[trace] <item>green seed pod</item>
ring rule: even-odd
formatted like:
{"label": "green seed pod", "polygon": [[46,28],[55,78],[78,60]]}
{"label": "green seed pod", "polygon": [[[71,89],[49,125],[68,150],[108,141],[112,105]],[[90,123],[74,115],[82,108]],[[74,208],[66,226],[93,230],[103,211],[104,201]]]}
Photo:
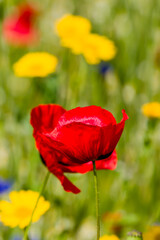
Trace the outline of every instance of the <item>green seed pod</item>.
{"label": "green seed pod", "polygon": [[137,231],[132,231],[128,233],[127,236],[127,240],[143,240],[142,233]]}

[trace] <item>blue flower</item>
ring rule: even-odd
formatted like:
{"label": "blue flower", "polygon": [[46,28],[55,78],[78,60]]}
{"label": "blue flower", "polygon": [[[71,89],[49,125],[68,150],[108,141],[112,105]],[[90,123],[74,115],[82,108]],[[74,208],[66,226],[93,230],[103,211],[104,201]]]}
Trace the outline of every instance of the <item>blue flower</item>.
{"label": "blue flower", "polygon": [[11,188],[12,184],[12,182],[8,180],[3,180],[5,179],[0,178],[0,194],[2,194],[6,192]]}
{"label": "blue flower", "polygon": [[100,74],[104,75],[103,76],[108,72],[111,70],[112,70],[112,68],[111,64],[110,64],[107,62],[101,62],[99,65],[99,70]]}

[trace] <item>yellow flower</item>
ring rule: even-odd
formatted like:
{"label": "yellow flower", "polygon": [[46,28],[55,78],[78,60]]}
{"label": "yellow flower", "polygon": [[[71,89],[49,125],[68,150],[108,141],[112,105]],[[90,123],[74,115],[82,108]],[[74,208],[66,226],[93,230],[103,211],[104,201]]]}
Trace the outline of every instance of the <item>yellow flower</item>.
{"label": "yellow flower", "polygon": [[88,34],[90,35],[86,36],[83,42],[82,53],[89,64],[97,64],[102,60],[106,61],[110,60],[115,57],[116,52],[116,48],[113,42],[107,38],[106,37],[95,34]]}
{"label": "yellow flower", "polygon": [[[5,201],[4,200],[0,201],[0,221],[6,226],[13,228],[18,226],[22,229],[29,225],[29,224],[33,210],[35,206],[39,193],[30,190],[26,191],[22,190],[18,192],[16,191],[11,191],[9,195],[11,202]],[[50,205],[49,201],[45,201],[44,197],[41,196],[39,200],[38,204],[33,216],[32,221],[33,222],[34,222],[38,221],[41,216],[42,215],[49,209]]]}
{"label": "yellow flower", "polygon": [[90,33],[91,29],[91,25],[89,21],[89,20],[79,16],[70,15],[66,15],[56,22],[56,30],[61,40],[61,45],[65,47],[70,48],[73,53],[78,55],[81,54],[85,57],[86,61],[90,64],[97,64],[102,60],[107,61],[111,59],[115,56],[116,52],[116,48],[113,42],[104,36],[101,36],[97,34],[94,34]]}
{"label": "yellow flower", "polygon": [[105,235],[103,236],[98,240],[121,240],[115,235]]}
{"label": "yellow flower", "polygon": [[144,104],[141,109],[143,114],[148,117],[153,118],[160,118],[160,103],[158,102],[152,102],[150,103]]}
{"label": "yellow flower", "polygon": [[91,24],[89,20],[80,16],[76,16],[68,14],[66,15],[63,16],[63,17],[56,21],[55,26],[57,34],[61,39],[61,42],[62,46],[68,47],[72,47],[73,44],[74,46],[74,40],[78,40],[88,34],[90,34],[89,33],[91,29]]}
{"label": "yellow flower", "polygon": [[150,227],[148,231],[144,233],[143,234],[143,240],[158,240],[160,236],[160,226],[156,225],[158,226],[154,226]]}
{"label": "yellow flower", "polygon": [[55,72],[55,71],[58,61],[56,57],[46,52],[33,52],[25,55],[14,64],[13,67],[14,72],[17,77],[44,77],[53,72]]}

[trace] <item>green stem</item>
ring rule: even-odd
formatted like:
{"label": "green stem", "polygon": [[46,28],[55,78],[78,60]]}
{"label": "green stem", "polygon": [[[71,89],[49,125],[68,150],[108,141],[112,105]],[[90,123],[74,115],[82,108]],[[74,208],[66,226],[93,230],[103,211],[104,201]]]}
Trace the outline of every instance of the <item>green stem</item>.
{"label": "green stem", "polygon": [[[30,240],[29,236],[27,236],[27,240]],[[22,229],[24,230],[24,234],[26,229],[26,228]]]}
{"label": "green stem", "polygon": [[94,178],[95,186],[96,200],[96,210],[97,224],[97,240],[99,240],[100,236],[100,223],[99,208],[99,198],[98,183],[96,168],[96,165],[94,160],[93,162],[93,168]]}
{"label": "green stem", "polygon": [[23,240],[28,240],[29,239],[28,236],[28,232],[30,227],[32,223],[33,216],[37,207],[39,200],[45,188],[48,181],[48,180],[50,173],[49,171],[48,171],[43,183],[41,187],[41,189],[39,193],[39,195],[36,202],[35,206],[33,210],[29,224],[25,230]]}
{"label": "green stem", "polygon": [[27,236],[27,240],[30,240],[29,236]]}

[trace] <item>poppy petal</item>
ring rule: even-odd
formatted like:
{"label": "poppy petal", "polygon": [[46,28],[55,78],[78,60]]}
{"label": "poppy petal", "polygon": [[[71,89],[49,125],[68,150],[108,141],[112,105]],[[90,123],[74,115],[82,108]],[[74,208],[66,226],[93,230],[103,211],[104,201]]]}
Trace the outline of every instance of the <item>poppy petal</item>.
{"label": "poppy petal", "polygon": [[[112,151],[114,152],[110,155],[111,156],[107,158],[102,160],[97,160],[96,163],[96,168],[97,170],[101,170],[105,169],[114,170],[116,168],[117,164],[117,159],[118,161],[116,151]],[[83,174],[93,170],[93,165],[92,161],[82,164],[80,164],[76,166],[61,166],[62,170],[66,172],[79,173]]]}
{"label": "poppy petal", "polygon": [[54,149],[55,147],[55,141],[62,144],[61,145],[59,149],[61,151],[65,151],[66,155],[74,161],[81,164],[89,161],[97,159],[99,157],[100,139],[101,128],[96,126],[92,126],[77,122],[73,122],[73,123],[68,124],[54,130],[52,133],[51,133],[45,135],[51,138],[50,144],[53,140],[53,144],[52,145]]}
{"label": "poppy petal", "polygon": [[15,12],[5,18],[2,27],[2,32],[7,42],[13,45],[20,46],[26,46],[31,45],[37,42],[39,35],[37,30],[34,26],[35,15],[36,16],[38,12],[34,5],[27,4],[23,4],[19,6],[18,6]]}
{"label": "poppy petal", "polygon": [[[68,180],[66,176],[65,177],[63,171],[58,162],[57,151],[49,146],[49,144],[44,144],[44,142],[42,138],[40,139],[42,140],[37,141],[37,146],[39,150],[41,155],[45,162],[50,172],[52,172],[60,181],[65,191],[74,193],[76,194],[80,192],[80,190]],[[63,158],[63,154],[60,156],[59,157]],[[37,137],[41,135],[39,134],[38,134]],[[47,138],[46,139],[47,141]]]}
{"label": "poppy petal", "polygon": [[96,168],[97,170],[101,170],[105,169],[114,170],[117,166],[117,162],[118,160],[116,150],[113,151],[113,152],[108,158],[101,160],[96,161]]}
{"label": "poppy petal", "polygon": [[60,117],[64,114],[66,110],[60,106],[55,104],[49,104],[47,105],[39,105],[39,106],[32,109],[31,114],[31,118],[30,122],[34,129],[34,133],[33,134],[34,136],[37,132],[37,131],[45,133],[53,131],[53,130],[57,124],[58,121]]}
{"label": "poppy petal", "polygon": [[120,138],[124,128],[125,124],[125,122],[128,118],[127,113],[126,115],[125,110],[122,110],[123,117],[120,123],[116,124],[117,125],[113,125],[110,127],[103,127],[101,133],[101,151],[102,155],[104,155],[113,151],[115,148]]}
{"label": "poppy petal", "polygon": [[58,169],[50,168],[49,170],[59,179],[65,191],[74,193],[75,194],[81,193],[80,192],[80,190],[73,184],[71,182],[63,173],[63,172],[60,168]]}
{"label": "poppy petal", "polygon": [[116,121],[113,115],[108,111],[97,106],[92,105],[94,106],[82,107],[78,107],[76,108],[65,112],[65,114],[59,119],[58,126],[63,126],[74,122],[78,122],[83,123],[87,125],[97,126],[101,127],[106,126],[109,124],[116,124]]}
{"label": "poppy petal", "polygon": [[[124,127],[125,121],[128,117],[124,111],[123,114],[123,118],[119,124],[104,126],[106,127],[100,127],[92,126],[81,123],[75,122],[77,123],[71,123],[55,129],[52,133],[42,134],[36,139],[36,142],[43,141],[42,147],[45,145],[47,145],[52,149],[59,152],[66,157],[67,161],[65,164],[70,165],[77,164],[81,164],[95,160],[99,158],[102,159],[102,155],[106,158],[105,156],[109,154],[114,150],[121,135]],[[63,159],[61,162],[63,163]],[[81,141],[78,140],[81,139]]]}

